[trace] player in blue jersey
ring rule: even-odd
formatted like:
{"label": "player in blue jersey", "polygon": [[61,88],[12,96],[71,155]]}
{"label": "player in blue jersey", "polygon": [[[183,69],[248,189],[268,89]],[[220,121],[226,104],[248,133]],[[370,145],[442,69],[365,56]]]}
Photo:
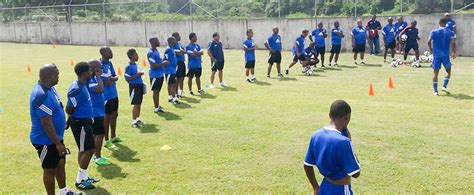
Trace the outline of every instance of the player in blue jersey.
{"label": "player in blue jersey", "polygon": [[407,37],[405,41],[404,56],[404,63],[406,63],[407,57],[411,49],[412,49],[415,51],[416,59],[417,62],[419,59],[419,46],[418,41],[420,40],[419,33],[418,29],[416,28],[417,22],[416,20],[415,20],[411,22],[411,26],[404,29],[400,34],[400,36],[406,35]]}
{"label": "player in blue jersey", "polygon": [[447,73],[446,78],[445,76],[442,90],[449,94],[448,87],[447,88],[451,75],[450,50],[451,47],[451,56],[454,60],[456,57],[456,41],[455,43],[456,36],[455,32],[446,27],[447,22],[448,24],[448,19],[442,18],[439,22],[439,28],[431,31],[429,40],[428,41],[428,46],[430,51],[433,55],[432,67],[434,71],[433,78],[433,83],[434,95],[438,95],[438,75],[441,68],[441,64],[443,65]]}
{"label": "player in blue jersey", "polygon": [[188,56],[188,71],[187,75],[188,79],[188,85],[190,92],[191,95],[195,95],[194,94],[192,90],[192,79],[195,78],[195,79],[199,94],[204,94],[204,90],[201,89],[201,80],[200,78],[202,74],[202,56],[204,52],[203,51],[200,45],[196,43],[197,41],[197,37],[196,33],[193,33],[193,32],[189,34],[189,38],[190,42],[186,47],[186,51]]}
{"label": "player in blue jersey", "polygon": [[167,41],[168,45],[165,49],[164,54],[164,60],[168,61],[169,62],[165,67],[165,75],[166,81],[168,85],[168,101],[175,105],[179,104],[179,102],[177,99],[177,84],[176,80],[177,64],[177,55],[175,49],[176,43],[176,39],[172,36],[168,37]]}
{"label": "player in blue jersey", "polygon": [[209,88],[214,88],[214,80],[216,72],[218,72],[219,81],[220,86],[224,87],[226,86],[224,82],[223,83],[223,78],[224,58],[224,54],[222,42],[220,41],[220,37],[219,33],[216,32],[212,34],[213,40],[209,41],[208,43],[207,52],[210,58],[211,64],[211,69],[210,84]]}
{"label": "player in blue jersey", "polygon": [[385,47],[384,52],[384,62],[385,64],[387,55],[389,48],[391,51],[392,62],[393,61],[394,61],[396,41],[395,38],[397,33],[396,30],[395,26],[393,24],[393,19],[394,18],[390,17],[388,19],[388,24],[384,27],[382,32],[383,36],[384,43]]}
{"label": "player in blue jersey", "polygon": [[331,31],[331,49],[330,53],[331,53],[329,61],[329,66],[331,66],[331,63],[333,59],[333,57],[335,57],[334,66],[337,66],[338,64],[338,60],[341,49],[342,42],[342,38],[346,37],[345,36],[341,28],[339,27],[340,25],[338,21],[335,21],[334,23],[334,27]]}
{"label": "player in blue jersey", "polygon": [[[246,81],[249,82],[255,82],[256,80],[254,73],[255,63],[256,59],[255,58],[255,54],[256,46],[252,38],[253,37],[253,33],[252,29],[247,29],[247,38],[242,44],[242,45],[244,52],[245,63],[246,75]],[[251,77],[249,77],[250,72],[251,73]]]}
{"label": "player in blue jersey", "polygon": [[129,85],[129,93],[131,105],[133,106],[132,111],[132,127],[137,128],[142,127],[143,123],[140,119],[141,104],[143,99],[143,95],[145,91],[145,86],[143,82],[142,77],[144,75],[144,71],[139,70],[139,68],[136,62],[138,61],[139,57],[135,49],[132,48],[127,51],[127,55],[130,61],[125,68],[125,72],[124,76]]}
{"label": "player in blue jersey", "polygon": [[270,78],[270,74],[272,69],[273,64],[276,63],[277,70],[278,74],[278,77],[281,78],[283,77],[280,70],[281,64],[281,52],[282,48],[281,41],[281,36],[277,33],[279,33],[279,28],[277,27],[273,27],[272,30],[273,34],[269,37],[266,40],[264,44],[266,48],[270,51],[269,54],[268,64],[267,77]]}
{"label": "player in blue jersey", "polygon": [[397,22],[394,25],[396,29],[397,35],[396,33],[397,45],[397,49],[399,52],[403,54],[404,53],[403,50],[405,48],[405,44],[400,39],[400,34],[408,25],[408,23],[404,21],[404,20],[403,16],[401,16],[397,18]]}
{"label": "player in blue jersey", "polygon": [[101,65],[100,61],[96,60],[92,60],[88,62],[91,68],[93,75],[88,83],[88,89],[91,99],[93,107],[93,123],[92,128],[94,136],[95,146],[95,152],[93,158],[92,158],[95,163],[100,166],[105,165],[109,165],[111,164],[106,157],[101,154],[105,130],[104,124],[105,108],[105,102],[103,94],[104,85],[101,79],[102,71]]}
{"label": "player in blue jersey", "polygon": [[[110,60],[113,58],[113,54],[112,50],[108,47],[101,47],[99,51],[101,55],[102,71],[103,72],[101,78],[104,84],[103,92],[105,103],[105,111],[104,124],[105,132],[104,136],[105,142],[104,147],[109,148],[115,148],[114,142],[115,143],[124,141],[116,135],[116,126],[118,115],[118,109],[119,103],[117,90],[116,85],[117,80],[118,82],[118,76],[117,76],[113,65]],[[110,139],[109,141],[109,128],[110,130]]]}
{"label": "player in blue jersey", "polygon": [[303,30],[301,34],[296,38],[295,43],[292,49],[293,59],[292,61],[289,65],[285,70],[285,74],[289,75],[289,69],[299,62],[304,66],[302,67],[307,67],[309,63],[308,60],[304,54],[305,44],[305,40],[308,35],[309,35],[309,31],[305,29],[306,30]]}
{"label": "player in blue jersey", "polygon": [[320,55],[321,67],[325,67],[324,63],[325,57],[325,40],[327,37],[327,31],[324,27],[323,29],[323,23],[321,22],[320,21],[317,25],[318,28],[317,28],[311,32],[311,36],[309,36],[310,41],[315,43],[315,48],[316,54],[315,58],[318,58]]}
{"label": "player in blue jersey", "polygon": [[[351,116],[351,107],[344,100],[336,100],[331,106],[329,115],[331,122],[329,125],[318,130],[312,134],[304,162],[304,169],[307,177],[312,187],[315,194],[352,194],[351,177],[356,178],[360,176],[360,164],[354,152],[350,134],[347,129]],[[317,167],[319,171],[324,177],[320,185],[318,185],[313,167]]]}
{"label": "player in blue jersey", "polygon": [[444,16],[447,20],[447,22],[446,27],[450,30],[452,30],[456,35],[457,31],[456,22],[453,20],[450,13],[445,13]]}
{"label": "player in blue jersey", "polygon": [[39,73],[39,80],[33,89],[30,98],[30,111],[31,125],[30,140],[33,146],[36,150],[43,170],[43,175],[42,179],[46,191],[48,195],[55,194],[55,180],[57,181],[60,195],[73,194],[66,186],[65,163],[66,160],[65,155],[69,154],[67,149],[63,142],[64,132],[66,125],[65,115],[63,105],[54,87],[58,84],[59,76],[59,71],[55,64],[46,64],[41,67]]}
{"label": "player in blue jersey", "polygon": [[177,68],[176,72],[177,86],[177,94],[176,96],[180,98],[184,96],[183,89],[184,91],[184,79],[186,76],[186,72],[185,57],[186,51],[184,47],[180,44],[181,38],[179,32],[175,32],[171,34],[175,39],[176,40],[176,44],[174,48],[176,53],[177,59]]}
{"label": "player in blue jersey", "polygon": [[360,60],[361,58],[360,64],[365,64],[364,60],[364,56],[366,44],[367,35],[367,31],[362,25],[362,20],[358,18],[357,22],[357,26],[354,27],[351,32],[352,38],[352,45],[354,56],[353,55],[354,63],[354,64],[358,64],[356,60],[357,60],[357,54],[360,54]]}
{"label": "player in blue jersey", "polygon": [[170,62],[166,60],[163,60],[157,48],[160,44],[158,37],[153,37],[149,39],[151,47],[147,54],[147,58],[150,65],[149,73],[150,81],[150,87],[153,92],[154,112],[157,113],[163,113],[164,111],[162,106],[160,106],[160,93],[164,81],[165,71],[165,66]]}
{"label": "player in blue jersey", "polygon": [[93,184],[99,180],[89,177],[87,169],[95,150],[95,144],[92,127],[93,123],[93,107],[90,95],[88,89],[88,82],[92,77],[92,72],[89,64],[85,62],[80,62],[75,65],[74,70],[78,78],[77,80],[72,83],[68,90],[67,96],[68,100],[66,108],[66,112],[68,115],[68,122],[70,126],[79,150],[78,157],[79,169],[75,184],[77,188],[86,190],[96,188]]}

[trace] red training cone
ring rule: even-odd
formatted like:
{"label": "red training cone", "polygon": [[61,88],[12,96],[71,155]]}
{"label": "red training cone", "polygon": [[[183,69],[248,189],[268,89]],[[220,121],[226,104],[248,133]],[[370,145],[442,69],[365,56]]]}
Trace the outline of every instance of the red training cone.
{"label": "red training cone", "polygon": [[31,68],[29,64],[27,66],[27,72],[30,73],[31,72]]}
{"label": "red training cone", "polygon": [[368,95],[371,96],[375,96],[372,83],[370,83],[369,87],[369,91]]}
{"label": "red training cone", "polygon": [[142,64],[145,68],[147,65],[146,66],[146,61],[147,60],[143,59]]}
{"label": "red training cone", "polygon": [[392,77],[389,77],[389,80],[388,87],[391,89],[395,88],[394,87],[392,79]]}
{"label": "red training cone", "polygon": [[121,76],[122,76],[122,71],[120,66],[118,69],[118,75]]}
{"label": "red training cone", "polygon": [[71,57],[70,61],[70,65],[73,66],[74,65],[74,61]]}

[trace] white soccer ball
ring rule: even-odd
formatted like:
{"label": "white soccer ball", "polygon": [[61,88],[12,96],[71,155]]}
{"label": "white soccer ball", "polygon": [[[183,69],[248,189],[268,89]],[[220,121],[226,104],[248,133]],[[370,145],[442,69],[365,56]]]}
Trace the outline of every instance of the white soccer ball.
{"label": "white soccer ball", "polygon": [[420,62],[426,63],[427,61],[428,63],[428,56],[420,56]]}
{"label": "white soccer ball", "polygon": [[410,56],[410,62],[415,62],[416,60],[416,56]]}
{"label": "white soccer ball", "polygon": [[305,74],[308,76],[309,76],[313,75],[313,71],[314,70],[311,69],[307,70]]}
{"label": "white soccer ball", "polygon": [[421,67],[420,63],[418,61],[414,61],[412,64],[412,67],[416,67],[417,68]]}
{"label": "white soccer ball", "polygon": [[425,51],[424,54],[425,56],[429,56],[430,54],[430,52],[429,51]]}
{"label": "white soccer ball", "polygon": [[397,67],[398,66],[398,62],[395,60],[391,62],[391,66],[393,67]]}
{"label": "white soccer ball", "polygon": [[407,38],[408,38],[406,34],[404,34],[400,36],[400,41],[402,42],[406,42]]}
{"label": "white soccer ball", "polygon": [[433,60],[433,55],[431,53],[428,57],[428,62],[432,62]]}

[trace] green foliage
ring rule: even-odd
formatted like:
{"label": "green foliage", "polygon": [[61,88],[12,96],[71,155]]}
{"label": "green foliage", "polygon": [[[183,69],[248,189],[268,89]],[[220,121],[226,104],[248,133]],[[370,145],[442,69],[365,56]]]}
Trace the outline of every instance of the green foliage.
{"label": "green foliage", "polygon": [[299,12],[295,12],[297,13],[293,13],[286,16],[286,18],[306,18],[310,17],[308,14]]}

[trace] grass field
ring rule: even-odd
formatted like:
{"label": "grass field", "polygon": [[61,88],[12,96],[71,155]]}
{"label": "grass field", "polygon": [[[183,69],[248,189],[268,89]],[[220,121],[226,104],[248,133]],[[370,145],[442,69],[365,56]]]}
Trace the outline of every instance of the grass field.
{"label": "grass field", "polygon": [[[310,136],[315,130],[329,123],[328,112],[330,103],[337,99],[345,99],[352,107],[352,118],[349,126],[352,133],[354,146],[362,165],[361,177],[352,180],[354,193],[386,194],[411,193],[474,193],[474,84],[474,69],[473,58],[460,57],[454,60],[453,75],[450,84],[452,95],[433,96],[431,81],[432,70],[425,63],[423,68],[400,67],[392,68],[387,64],[381,64],[382,57],[366,56],[366,66],[353,66],[350,54],[343,54],[338,68],[318,69],[313,76],[304,76],[299,73],[300,67],[295,67],[288,77],[278,80],[274,69],[271,80],[265,77],[267,52],[257,51],[256,75],[259,82],[252,84],[244,82],[243,51],[227,50],[226,55],[225,81],[231,87],[225,88],[206,89],[206,95],[187,96],[178,107],[164,102],[167,114],[154,115],[151,94],[144,96],[141,119],[147,124],[141,129],[130,128],[131,116],[127,85],[122,76],[118,82],[120,101],[118,135],[127,140],[115,150],[104,149],[104,154],[111,158],[112,165],[99,167],[91,163],[90,174],[102,180],[90,194],[142,193],[213,192],[239,193],[286,192],[307,193],[312,190],[303,170],[303,162]],[[45,193],[41,178],[42,173],[36,152],[29,142],[30,121],[28,100],[33,86],[38,79],[38,70],[41,64],[55,62],[60,68],[60,80],[56,88],[65,104],[67,87],[76,79],[69,61],[72,57],[77,62],[99,57],[98,47],[80,46],[58,46],[54,49],[47,45],[0,43],[0,110],[0,171],[2,178],[0,193]],[[66,168],[68,186],[73,189],[78,166],[76,160],[77,149],[71,131],[67,130],[65,134],[65,143],[73,153],[68,159]],[[115,67],[123,70],[128,60],[125,53],[128,47],[113,47]],[[209,60],[205,56],[203,77],[204,83],[209,83]],[[373,83],[376,96],[371,97],[367,95],[369,83]],[[393,78],[395,88],[390,90],[387,86],[389,76]],[[138,48],[141,62],[146,53],[146,48]],[[291,59],[288,51],[283,56],[285,67]],[[173,148],[167,151],[159,150],[165,143]],[[28,63],[32,69],[31,73],[26,72]],[[162,99],[166,99],[166,94],[162,93]]]}

